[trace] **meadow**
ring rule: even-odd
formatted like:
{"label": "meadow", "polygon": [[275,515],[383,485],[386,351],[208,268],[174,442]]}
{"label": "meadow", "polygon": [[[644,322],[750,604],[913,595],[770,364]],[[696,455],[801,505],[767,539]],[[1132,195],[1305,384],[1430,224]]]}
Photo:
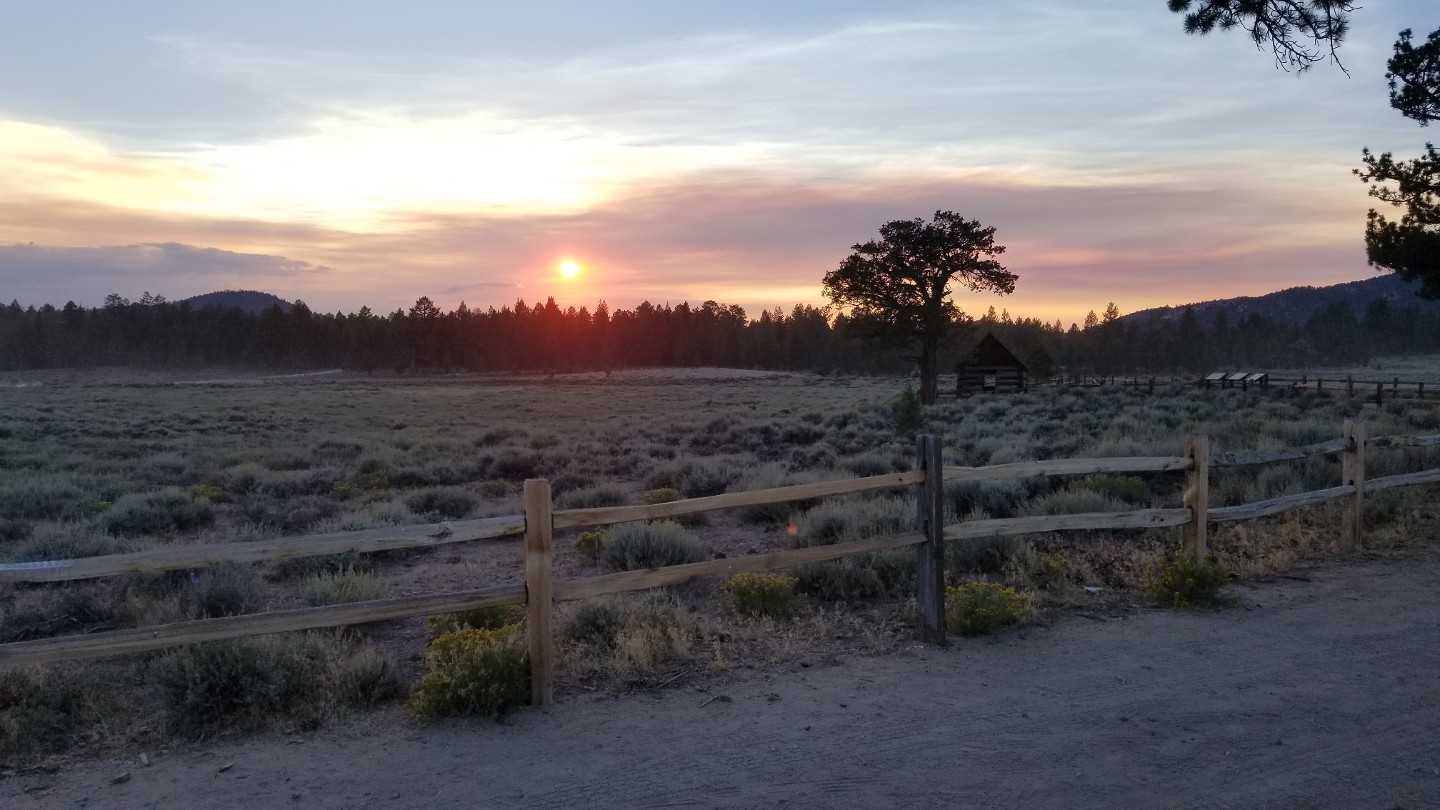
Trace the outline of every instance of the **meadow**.
{"label": "meadow", "polygon": [[[1337,438],[1344,418],[1363,418],[1371,435],[1440,432],[1440,406],[1410,399],[1369,405],[1328,392],[1208,390],[1174,384],[1149,393],[1121,388],[1044,388],[909,408],[901,379],[703,370],[551,376],[372,377],[354,374],[263,380],[111,374],[8,375],[0,386],[0,562],[51,560],[143,549],[519,514],[521,481],[549,478],[560,508],[621,505],[902,471],[913,467],[916,431],[942,437],[946,464],[973,466],[1046,458],[1182,454],[1186,433],[1208,432],[1217,452],[1294,447]],[[200,738],[238,730],[315,727],[345,713],[403,699],[420,678],[427,643],[453,619],[431,619],[194,646],[161,653],[0,675],[0,764],[76,748]],[[742,590],[712,582],[570,605],[561,616],[561,691],[651,688],[728,670],[888,650],[913,636],[913,553],[896,551],[792,570],[794,598],[758,611]],[[327,557],[8,589],[0,593],[0,643],[165,622],[519,582],[523,571],[519,542],[473,542],[438,549]],[[674,524],[614,527],[608,535],[557,534],[557,577],[644,565],[657,554],[700,559],[838,542],[913,528],[915,507],[911,493],[882,493],[716,512]],[[1068,612],[1113,612],[1142,601],[1159,563],[1179,545],[1178,529],[1013,536],[952,546],[946,566],[950,583],[995,582],[1025,596],[1029,622]],[[948,521],[1180,506],[1180,475],[1142,474],[1026,479],[946,487]],[[1265,577],[1338,552],[1338,507],[1315,507],[1265,520],[1215,527],[1210,546],[1232,576]],[[1225,506],[1334,486],[1341,475],[1334,457],[1216,472],[1211,505]],[[1419,487],[1378,492],[1367,504],[1367,548],[1382,549],[1418,543],[1434,533],[1434,511]],[[1437,466],[1433,449],[1374,451],[1369,478]]]}

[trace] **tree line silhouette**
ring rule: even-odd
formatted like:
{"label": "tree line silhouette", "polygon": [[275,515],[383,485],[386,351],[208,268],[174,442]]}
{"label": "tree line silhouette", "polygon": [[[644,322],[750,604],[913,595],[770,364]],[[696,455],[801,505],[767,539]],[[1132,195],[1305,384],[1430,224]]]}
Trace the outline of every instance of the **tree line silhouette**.
{"label": "tree line silhouette", "polygon": [[[0,370],[114,366],[154,368],[240,367],[277,370],[338,367],[362,371],[408,372],[461,371],[564,372],[646,367],[725,367],[847,373],[905,373],[912,365],[860,339],[845,315],[808,305],[763,311],[753,318],[740,307],[707,301],[697,306],[642,303],[632,310],[559,306],[552,298],[540,303],[443,312],[426,296],[409,308],[379,316],[366,307],[353,314],[314,312],[298,300],[287,313],[277,306],[255,315],[234,307],[197,309],[147,294],[135,303],[112,294],[101,307],[0,306]],[[1122,318],[1114,304],[1065,329],[1061,323],[994,313],[958,325],[945,345],[941,369],[947,371],[988,330],[1031,367],[1032,378],[1055,375],[1204,373],[1218,368],[1289,367],[1362,363],[1373,356],[1440,351],[1440,316],[1378,300],[1359,313],[1346,303],[1331,305],[1300,323],[1286,323],[1255,314],[1232,320],[1225,312],[1206,323],[1190,309],[1169,320]]]}

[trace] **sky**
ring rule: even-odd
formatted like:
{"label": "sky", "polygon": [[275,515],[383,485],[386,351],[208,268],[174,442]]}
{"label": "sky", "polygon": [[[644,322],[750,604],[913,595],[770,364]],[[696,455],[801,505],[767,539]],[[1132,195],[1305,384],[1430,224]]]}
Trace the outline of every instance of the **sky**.
{"label": "sky", "polygon": [[[1366,187],[1351,174],[1363,147],[1413,156],[1431,135],[1389,108],[1383,68],[1399,29],[1432,30],[1440,21],[1427,1],[1390,2],[1357,10],[1340,56],[1350,75],[1326,63],[1301,76],[1280,70],[1241,33],[1190,38],[1162,0],[952,2],[580,0],[381,2],[377,0],[203,4],[183,0],[15,2],[0,29],[0,299],[96,306],[111,292],[137,300],[145,290],[175,300],[218,289],[261,289],[325,312],[407,308],[424,294],[445,310],[555,298],[563,307],[716,301],[759,310],[825,302],[820,279],[886,222],[951,210],[995,228],[1006,267],[1020,277],[1011,296],[959,292],[956,303],[977,317],[990,307],[1067,324],[1113,301],[1124,311],[1369,278],[1363,245]],[[581,266],[574,279],[559,273],[565,260]]]}

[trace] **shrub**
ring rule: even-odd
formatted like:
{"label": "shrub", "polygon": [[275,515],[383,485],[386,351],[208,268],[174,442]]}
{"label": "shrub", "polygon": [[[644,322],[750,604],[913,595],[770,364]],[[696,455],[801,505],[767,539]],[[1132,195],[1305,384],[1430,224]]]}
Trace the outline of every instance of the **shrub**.
{"label": "shrub", "polygon": [[1189,555],[1183,555],[1172,560],[1161,562],[1148,586],[1148,593],[1159,601],[1181,608],[1197,603],[1215,602],[1228,577],[1226,570],[1210,555],[1199,561]]}
{"label": "shrub", "polygon": [[467,517],[474,510],[477,500],[475,496],[464,490],[456,488],[437,488],[426,490],[413,494],[406,499],[406,506],[413,513],[419,515],[435,515],[450,519],[459,519]]}
{"label": "shrub", "polygon": [[946,620],[949,630],[964,635],[978,635],[987,634],[1020,620],[1027,608],[1029,598],[997,583],[980,582],[969,582],[946,589]]}
{"label": "shrub", "polygon": [[101,516],[102,523],[111,534],[128,536],[167,535],[196,530],[211,525],[214,520],[214,511],[209,503],[195,499],[179,488],[166,488],[155,492],[126,494]]}
{"label": "shrub", "polygon": [[499,630],[523,622],[525,615],[525,607],[512,604],[478,608],[459,612],[433,615],[427,618],[427,624],[433,638],[465,629]]}
{"label": "shrub", "polygon": [[1012,536],[1000,536],[996,537],[977,537],[947,544],[948,570],[960,574],[966,574],[976,572],[990,573],[999,571],[1015,554],[1019,546],[1019,540]]}
{"label": "shrub", "polygon": [[307,604],[314,606],[332,605],[373,599],[378,596],[379,589],[371,573],[367,571],[347,568],[337,571],[321,571],[308,576],[302,586],[302,595]]}
{"label": "shrub", "polygon": [[891,414],[893,418],[896,432],[901,435],[913,437],[923,425],[923,415],[922,406],[918,394],[914,388],[907,385],[903,391],[895,398],[891,405]]}
{"label": "shrub", "polygon": [[601,558],[606,567],[616,571],[656,568],[680,564],[699,562],[705,558],[704,550],[691,534],[677,523],[670,520],[645,524],[624,524],[611,530]]}
{"label": "shrub", "polygon": [[741,573],[733,576],[723,584],[722,589],[729,594],[737,611],[741,614],[755,616],[785,617],[790,614],[795,598],[796,577],[770,573]]}
{"label": "shrub", "polygon": [[220,486],[213,484],[195,484],[187,488],[186,492],[194,498],[215,503],[227,502],[231,500],[229,494]]}
{"label": "shrub", "polygon": [[1102,493],[1081,489],[1057,491],[1036,497],[1021,504],[1017,511],[1017,516],[1040,516],[1127,511],[1130,507],[1126,504]]}
{"label": "shrub", "polygon": [[[283,720],[303,729],[314,728],[341,706],[374,699],[394,687],[384,685],[392,666],[378,665],[375,651],[354,648],[330,633],[309,633],[191,645],[166,654],[152,662],[152,675],[160,689],[167,711],[167,724],[174,734],[192,738],[223,730],[254,730]],[[348,672],[343,681],[338,674]]]}
{"label": "shrub", "polygon": [[626,500],[626,493],[624,489],[612,484],[602,484],[597,486],[580,489],[567,493],[561,498],[561,508],[572,509],[606,507],[623,505]]}
{"label": "shrub", "polygon": [[239,615],[258,611],[264,600],[262,584],[259,576],[251,566],[237,563],[224,563],[211,566],[192,575],[193,586],[189,593],[189,603],[193,614],[203,618]]}
{"label": "shrub", "polygon": [[607,532],[603,530],[595,530],[581,533],[573,543],[576,550],[587,556],[594,565],[599,563],[601,553],[604,547]]}
{"label": "shrub", "polygon": [[53,476],[28,476],[0,488],[0,513],[9,518],[36,520],[76,518],[83,514],[83,505],[93,502],[97,493],[86,492],[68,478]]}
{"label": "shrub", "polygon": [[373,648],[365,647],[337,661],[334,676],[336,696],[341,703],[348,705],[371,706],[402,695],[405,688],[397,667],[394,661]]}
{"label": "shrub", "polygon": [[373,571],[376,565],[374,555],[354,552],[345,552],[336,554],[289,558],[276,563],[273,570],[273,578],[281,580],[308,578],[323,574],[337,574],[348,571],[358,573]]}
{"label": "shrub", "polygon": [[794,569],[796,591],[826,602],[848,601],[897,597],[914,592],[915,560],[914,552],[894,551],[853,556],[839,560],[814,563]]}
{"label": "shrub", "polygon": [[650,490],[642,494],[641,498],[643,502],[648,505],[652,505],[680,500],[684,497],[680,491],[672,487],[661,487],[659,488]]}
{"label": "shrub", "polygon": [[714,463],[697,461],[686,463],[681,469],[675,486],[688,498],[703,497],[722,494],[736,477],[735,473],[726,466]]}
{"label": "shrub", "polygon": [[427,668],[408,704],[419,718],[426,721],[448,715],[482,714],[498,720],[528,701],[530,690],[529,658],[525,642],[517,628],[513,626],[496,630],[469,628],[441,635],[432,642],[426,655]]}
{"label": "shrub", "polygon": [[625,601],[624,620],[615,637],[612,650],[612,664],[615,674],[623,679],[631,680],[650,672],[666,661],[687,655],[691,649],[694,637],[694,626],[684,606],[672,595],[663,591],[653,591],[639,598]]}
{"label": "shrub", "polygon": [[69,673],[56,672],[52,669],[0,671],[0,761],[16,758],[25,759],[61,752],[67,748],[80,730],[89,709],[98,698],[94,686]]}
{"label": "shrub", "polygon": [[617,636],[626,619],[626,612],[617,600],[592,600],[584,603],[575,610],[566,624],[564,630],[565,636],[573,641],[595,645],[607,649],[613,647]]}
{"label": "shrub", "polygon": [[501,479],[491,479],[480,483],[478,486],[478,490],[481,496],[487,498],[499,498],[507,496],[511,492],[512,486],[511,482]]}

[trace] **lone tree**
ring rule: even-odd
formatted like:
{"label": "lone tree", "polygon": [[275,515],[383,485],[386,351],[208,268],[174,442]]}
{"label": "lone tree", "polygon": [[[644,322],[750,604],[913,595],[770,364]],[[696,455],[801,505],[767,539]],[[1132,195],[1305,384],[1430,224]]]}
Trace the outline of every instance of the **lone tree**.
{"label": "lone tree", "polygon": [[[1373,209],[1368,212],[1365,237],[1368,260],[1372,265],[1392,271],[1404,279],[1421,282],[1420,297],[1440,300],[1440,153],[1432,143],[1426,143],[1424,154],[1412,160],[1396,160],[1389,151],[1375,156],[1368,148],[1362,150],[1363,168],[1354,170],[1373,197],[1404,210],[1396,221]],[[1202,34],[1239,27],[1246,31],[1258,47],[1271,46],[1278,66],[1302,72],[1327,56],[1339,66],[1336,51],[1348,30],[1348,15],[1358,8],[1347,0],[1167,0],[1170,11],[1183,14],[1186,33]],[[1401,31],[1387,65],[1391,106],[1423,127],[1440,119],[1440,29],[1431,32],[1424,43],[1413,44],[1411,29]]]}
{"label": "lone tree", "polygon": [[965,315],[950,299],[952,283],[976,292],[988,291],[1003,295],[1013,292],[1017,277],[993,258],[1006,250],[993,242],[995,229],[948,211],[937,211],[930,223],[920,219],[890,221],[880,228],[881,239],[852,246],[853,253],[823,278],[823,290],[835,305],[850,308],[850,327],[866,338],[919,353],[905,357],[917,363],[921,374],[920,397],[923,404],[933,404],[937,397],[937,368],[940,345]]}

